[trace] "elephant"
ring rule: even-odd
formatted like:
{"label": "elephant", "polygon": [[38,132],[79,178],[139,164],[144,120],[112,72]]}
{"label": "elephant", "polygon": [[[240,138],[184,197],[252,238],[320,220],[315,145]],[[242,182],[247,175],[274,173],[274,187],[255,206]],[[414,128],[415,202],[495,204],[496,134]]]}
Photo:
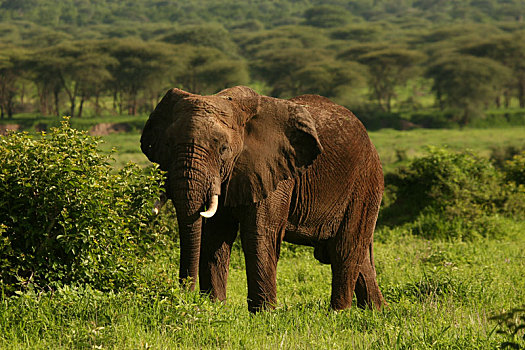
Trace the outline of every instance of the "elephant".
{"label": "elephant", "polygon": [[350,308],[355,291],[357,306],[379,309],[386,304],[377,283],[373,254],[373,235],[384,188],[382,167],[377,152],[361,122],[349,110],[319,95],[304,95],[286,100],[260,95],[249,87],[235,86],[211,95],[197,95],[175,88],[168,91],[149,116],[141,136],[141,149],[148,159],[166,171],[165,200],[170,199],[174,205],[179,228],[180,248],[179,279],[194,289],[198,278],[201,292],[206,293],[214,300],[225,300],[229,263],[232,246],[239,233],[245,260],[248,289],[248,310],[252,312],[274,308],[276,304],[276,269],[282,241],[314,247],[314,257],[322,263],[331,265],[332,283],[330,306],[335,310]]}

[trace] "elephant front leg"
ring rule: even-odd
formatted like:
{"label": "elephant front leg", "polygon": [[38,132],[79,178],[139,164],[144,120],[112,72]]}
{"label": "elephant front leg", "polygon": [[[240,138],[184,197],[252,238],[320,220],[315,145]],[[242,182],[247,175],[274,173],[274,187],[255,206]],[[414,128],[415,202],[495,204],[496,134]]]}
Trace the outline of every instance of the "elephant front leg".
{"label": "elephant front leg", "polygon": [[247,280],[248,284],[248,305],[249,311],[253,312],[276,307],[276,273],[281,243],[283,239],[286,225],[291,197],[292,183],[286,181],[279,184],[278,188],[267,198],[242,212],[241,227],[241,235],[242,245],[245,256]]}
{"label": "elephant front leg", "polygon": [[[275,307],[276,303],[276,273],[278,257],[278,253],[277,242],[265,235],[257,236],[261,233],[250,231],[243,231],[241,227],[241,236],[243,249],[245,257],[247,279],[248,285],[248,308],[250,312],[255,312]],[[267,232],[268,236],[271,233]]]}
{"label": "elephant front leg", "polygon": [[238,223],[228,214],[219,213],[212,218],[206,220],[203,229],[199,267],[199,282],[201,292],[209,295],[212,300],[226,300],[226,293],[228,272],[232,245],[236,237],[238,229]]}

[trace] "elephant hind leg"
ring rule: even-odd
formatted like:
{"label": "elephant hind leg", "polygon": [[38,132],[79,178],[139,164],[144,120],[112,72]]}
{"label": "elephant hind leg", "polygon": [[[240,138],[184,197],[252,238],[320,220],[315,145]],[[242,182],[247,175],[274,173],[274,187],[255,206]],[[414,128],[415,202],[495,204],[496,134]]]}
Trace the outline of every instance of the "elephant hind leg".
{"label": "elephant hind leg", "polygon": [[330,250],[332,270],[332,290],[331,305],[333,309],[343,309],[351,307],[352,299],[355,291],[357,298],[358,306],[367,305],[379,308],[384,302],[376,280],[375,270],[371,253],[373,234],[379,208],[380,199],[376,201],[371,199],[364,201],[358,201],[349,205],[347,212],[337,233],[330,245],[332,246]]}
{"label": "elephant hind leg", "polygon": [[371,308],[379,309],[385,305],[386,305],[384,299],[377,283],[375,269],[373,261],[372,244],[370,242],[369,254],[366,254],[365,258],[361,266],[355,287],[355,291],[358,307],[363,308],[367,307]]}

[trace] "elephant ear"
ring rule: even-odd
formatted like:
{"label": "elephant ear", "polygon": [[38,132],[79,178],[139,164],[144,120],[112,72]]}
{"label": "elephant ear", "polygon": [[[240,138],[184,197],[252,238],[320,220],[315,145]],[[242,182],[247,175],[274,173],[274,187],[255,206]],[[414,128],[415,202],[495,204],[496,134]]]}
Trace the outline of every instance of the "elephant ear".
{"label": "elephant ear", "polygon": [[176,116],[174,112],[174,107],[176,103],[186,97],[193,95],[180,89],[173,88],[168,91],[150,115],[143,130],[141,138],[141,150],[147,157],[151,161],[159,164],[162,170],[167,170],[169,154],[167,144],[168,139],[167,132],[169,126],[175,122]]}
{"label": "elephant ear", "polygon": [[322,151],[322,147],[319,141],[314,120],[306,108],[292,102],[268,97],[258,96],[256,113],[246,121],[244,132],[244,147],[237,159],[232,172],[224,204],[232,206],[245,205],[257,202],[265,198],[276,189],[279,182],[300,175],[315,159]]}

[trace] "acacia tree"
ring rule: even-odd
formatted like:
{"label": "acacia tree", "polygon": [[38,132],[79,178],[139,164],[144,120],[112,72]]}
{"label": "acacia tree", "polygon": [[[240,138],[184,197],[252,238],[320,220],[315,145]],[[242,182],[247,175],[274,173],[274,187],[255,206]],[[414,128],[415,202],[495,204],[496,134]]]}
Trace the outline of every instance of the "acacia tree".
{"label": "acacia tree", "polygon": [[392,103],[392,99],[396,96],[395,87],[406,84],[408,80],[416,76],[418,72],[418,63],[422,62],[425,58],[424,54],[420,52],[412,50],[400,48],[388,48],[373,51],[359,55],[357,61],[367,66],[369,71],[369,84],[372,91],[372,95],[382,110],[391,111]]}
{"label": "acacia tree", "polygon": [[492,59],[502,64],[511,70],[513,73],[509,82],[504,88],[505,104],[507,108],[513,91],[515,91],[519,101],[520,107],[525,108],[525,31],[496,36],[481,42],[475,43],[462,50],[463,53],[471,54],[480,57],[484,57]]}
{"label": "acacia tree", "polygon": [[[312,67],[328,59],[327,53],[321,50],[314,50],[302,48],[287,48],[280,50],[268,50],[260,52],[254,64],[254,67],[259,78],[265,81],[269,86],[273,86],[272,95],[277,96],[293,96],[301,93],[305,81],[306,69],[310,68],[311,77],[314,73]],[[324,69],[318,65],[318,70]],[[302,73],[303,79],[298,78]],[[319,74],[314,75],[319,76]]]}
{"label": "acacia tree", "polygon": [[110,72],[113,77],[112,84],[114,106],[118,106],[119,113],[122,114],[124,100],[127,100],[128,113],[131,115],[137,115],[138,99],[139,92],[146,90],[150,84],[163,85],[164,81],[170,76],[170,72],[173,66],[177,66],[176,55],[173,45],[156,42],[148,43],[140,40],[126,39],[127,40],[109,41],[104,44],[106,51],[118,61],[118,65],[110,67]]}
{"label": "acacia tree", "polygon": [[111,75],[108,70],[110,66],[115,66],[118,62],[106,53],[100,52],[95,43],[82,41],[73,43],[61,44],[45,50],[45,54],[55,59],[48,62],[56,65],[51,69],[57,76],[60,89],[65,92],[69,100],[69,115],[72,117],[76,116],[81,117],[85,100],[93,95],[98,95],[105,85],[111,78]]}
{"label": "acacia tree", "polygon": [[184,45],[178,47],[178,59],[183,62],[183,69],[180,69],[174,76],[174,80],[183,87],[195,93],[212,93],[232,85],[246,84],[249,80],[249,76],[246,63],[242,60],[230,58],[217,49],[205,47],[195,47]]}
{"label": "acacia tree", "polygon": [[355,91],[355,89],[363,87],[366,83],[366,68],[355,62],[347,62],[343,63],[332,59],[321,61],[308,65],[301,69],[292,73],[293,79],[297,83],[298,93],[317,94],[328,97],[339,97],[342,93],[347,94],[351,91]]}
{"label": "acacia tree", "polygon": [[447,56],[444,58],[435,62],[426,72],[426,76],[433,79],[433,89],[442,108],[447,107],[457,111],[454,118],[463,125],[467,125],[475,114],[481,114],[480,110],[484,107],[498,95],[502,87],[509,79],[511,72],[508,68],[493,60],[486,58],[481,58],[473,56],[456,54]]}
{"label": "acacia tree", "polygon": [[53,113],[58,116],[60,115],[60,93],[62,92],[63,86],[60,76],[60,69],[64,66],[65,62],[64,58],[55,56],[54,51],[47,49],[35,51],[33,55],[27,57],[24,61],[24,66],[29,73],[30,78],[36,85],[39,98],[39,109],[41,114],[48,115]]}
{"label": "acacia tree", "polygon": [[327,28],[340,27],[348,23],[348,22],[353,15],[344,8],[339,6],[327,5],[319,5],[310,8],[305,11],[303,15],[305,19],[306,24],[311,26],[323,28]]}
{"label": "acacia tree", "polygon": [[[100,113],[99,97],[104,90],[113,78],[110,72],[110,68],[118,65],[118,61],[107,53],[93,52],[83,52],[72,65],[73,78],[76,82],[77,94],[80,99],[78,109],[77,116],[81,117],[85,101],[91,97],[95,97],[95,114]],[[75,104],[75,99],[72,99],[71,110],[73,115]]]}
{"label": "acacia tree", "polygon": [[11,119],[13,117],[14,109],[14,98],[17,92],[17,82],[21,77],[23,73],[22,64],[23,58],[26,54],[25,50],[18,48],[11,48],[5,47],[1,49],[0,60],[0,119],[3,119],[7,113],[7,118]]}

